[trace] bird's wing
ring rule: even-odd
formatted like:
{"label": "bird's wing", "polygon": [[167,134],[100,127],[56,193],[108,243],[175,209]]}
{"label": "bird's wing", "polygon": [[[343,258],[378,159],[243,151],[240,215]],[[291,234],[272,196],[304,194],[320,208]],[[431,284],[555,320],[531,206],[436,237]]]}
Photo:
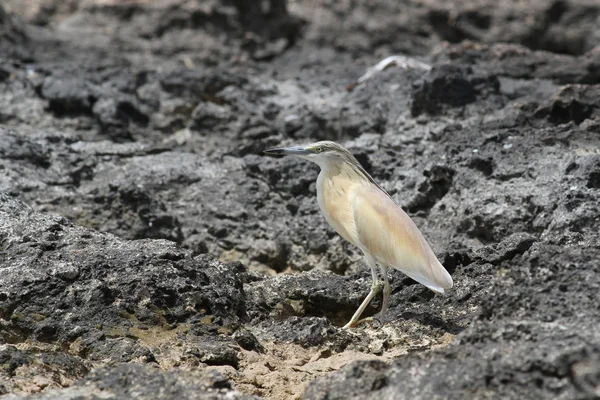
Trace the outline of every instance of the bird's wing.
{"label": "bird's wing", "polygon": [[398,269],[413,279],[434,291],[441,293],[453,286],[452,278],[438,260],[418,228],[410,218],[391,198],[376,187],[370,184],[357,186],[352,192],[351,196],[352,210],[357,234],[362,250],[370,254],[380,263]]}

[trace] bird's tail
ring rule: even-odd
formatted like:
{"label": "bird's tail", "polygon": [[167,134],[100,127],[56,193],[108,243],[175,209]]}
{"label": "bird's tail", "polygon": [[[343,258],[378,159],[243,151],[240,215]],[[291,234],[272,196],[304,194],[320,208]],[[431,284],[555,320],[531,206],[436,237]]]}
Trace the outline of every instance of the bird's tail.
{"label": "bird's tail", "polygon": [[445,294],[447,290],[451,289],[453,286],[453,279],[440,262],[436,259],[431,266],[430,273],[427,277],[419,273],[406,274],[411,278],[427,287],[434,292],[441,294]]}

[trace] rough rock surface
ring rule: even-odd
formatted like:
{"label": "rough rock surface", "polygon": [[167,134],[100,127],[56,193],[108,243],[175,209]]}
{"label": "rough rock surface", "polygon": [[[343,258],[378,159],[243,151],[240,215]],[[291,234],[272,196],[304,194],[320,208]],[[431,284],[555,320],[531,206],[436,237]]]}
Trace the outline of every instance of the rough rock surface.
{"label": "rough rock surface", "polygon": [[[8,398],[138,398],[403,399],[523,398],[591,399],[600,397],[600,233],[600,5],[593,1],[395,1],[236,1],[5,0],[0,9],[0,392]],[[320,214],[314,194],[318,168],[300,160],[266,158],[259,153],[267,146],[323,140],[340,140],[416,222],[456,281],[448,296],[436,296],[397,271],[391,271],[390,322],[380,329],[367,325],[348,331],[340,329],[366,295],[371,280],[359,253],[330,229]],[[369,66],[394,53],[403,53],[433,65],[431,70],[389,68],[347,91]],[[376,314],[382,299],[376,298],[365,313]]]}

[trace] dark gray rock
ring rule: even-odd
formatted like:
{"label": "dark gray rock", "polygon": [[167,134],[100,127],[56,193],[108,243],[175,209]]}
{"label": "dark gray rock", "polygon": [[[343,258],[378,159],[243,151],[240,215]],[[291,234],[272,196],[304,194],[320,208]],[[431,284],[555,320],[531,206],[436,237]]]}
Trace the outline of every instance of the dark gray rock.
{"label": "dark gray rock", "polygon": [[[215,335],[219,327],[235,329],[246,316],[246,303],[242,286],[245,269],[239,264],[223,264],[207,258],[194,258],[168,241],[140,241],[124,242],[111,235],[104,235],[74,226],[62,217],[40,215],[16,200],[4,195],[0,195],[0,225],[2,229],[2,282],[0,294],[0,315],[4,322],[1,339],[9,343],[21,342],[27,339],[60,343],[65,347],[79,341],[78,354],[91,359],[112,358],[121,361],[128,361],[147,353],[150,342],[144,343],[144,330],[159,328],[167,336],[170,330],[176,337],[177,326],[184,323],[198,335]],[[229,364],[235,355],[229,355],[223,361]],[[36,265],[25,271],[25,265]]]}
{"label": "dark gray rock", "polygon": [[424,76],[422,80],[415,83],[413,90],[413,100],[411,106],[411,114],[416,117],[423,113],[434,114],[442,113],[445,107],[460,107],[466,105],[475,101],[477,96],[487,92],[497,92],[499,88],[499,83],[495,77],[489,77],[489,78],[473,76],[472,71],[466,68],[456,64],[442,64],[436,66]]}
{"label": "dark gray rock", "polygon": [[6,12],[7,11],[0,5],[0,56],[6,59],[15,59],[21,61],[27,61],[31,59],[31,52],[28,46],[29,44],[29,37],[26,32],[26,25]]}
{"label": "dark gray rock", "polygon": [[595,84],[600,79],[600,75],[596,67],[600,60],[600,52],[596,47],[588,52],[579,56],[573,56],[542,51],[532,51],[526,47],[520,45],[501,43],[488,45],[465,43],[446,47],[433,57],[438,62],[446,62],[459,63],[464,66],[469,65],[476,65],[478,71],[484,70],[494,75],[513,78],[530,79],[535,78],[552,80],[561,84],[578,83]]}
{"label": "dark gray rock", "polygon": [[[25,386],[29,385],[33,387],[58,389],[63,385],[86,376],[92,367],[91,363],[73,355],[62,352],[17,349],[14,345],[0,345],[0,375],[1,379],[0,388],[0,394],[7,394],[24,389],[16,381],[15,377],[26,376],[34,379],[25,380]],[[49,375],[53,379],[46,379]]]}
{"label": "dark gray rock", "polygon": [[[189,372],[176,374],[163,372],[156,368],[132,364],[124,364],[113,368],[107,367],[93,370],[84,378],[66,390],[56,391],[48,391],[38,395],[27,397],[33,399],[46,399],[50,400],[59,399],[101,398],[118,399],[134,398],[141,399],[199,399],[206,400],[235,399],[250,400],[258,397],[245,395],[232,389],[231,385],[223,375],[214,372],[210,373]],[[8,399],[20,399],[20,396],[9,396]]]}
{"label": "dark gray rock", "polygon": [[[600,319],[595,297],[590,290],[598,285],[598,267],[596,261],[600,251],[597,238],[586,240],[573,247],[558,246],[547,243],[533,243],[527,235],[514,235],[502,246],[505,250],[493,252],[503,253],[507,260],[499,262],[504,278],[493,278],[485,293],[478,293],[481,310],[477,321],[457,336],[455,343],[442,351],[403,357],[390,366],[380,363],[355,363],[329,377],[318,380],[310,385],[304,396],[309,399],[356,397],[366,398],[462,398],[484,392],[494,397],[509,398],[524,398],[545,397],[549,393],[560,398],[595,398],[600,382],[598,378],[598,335],[594,327]],[[477,263],[460,268],[466,273],[476,267]],[[469,297],[478,291],[471,289]]]}
{"label": "dark gray rock", "polygon": [[600,92],[600,85],[568,85],[560,88],[560,90],[550,99],[539,107],[535,115],[541,118],[547,118],[551,123],[558,124],[568,123],[572,121],[578,125],[587,119],[595,119],[600,118],[600,106],[598,99]]}
{"label": "dark gray rock", "polygon": [[[325,317],[342,325],[348,321],[368,291],[369,285],[367,274],[361,277],[362,286],[355,281],[358,277],[346,278],[335,274],[316,271],[298,276],[294,275],[283,276],[272,279],[255,281],[246,284],[245,288],[248,298],[248,315],[252,318],[264,319],[267,315],[264,311],[269,311],[275,320],[281,320],[293,316],[310,316]],[[374,312],[373,308],[368,310]]]}
{"label": "dark gray rock", "polygon": [[59,78],[49,77],[43,83],[41,89],[41,95],[48,100],[50,111],[60,116],[68,115],[91,114],[93,105],[96,100],[97,96],[94,92],[94,88],[86,80],[70,77]]}
{"label": "dark gray rock", "polygon": [[136,106],[136,102],[129,99],[125,99],[115,100],[111,98],[103,98],[94,103],[92,111],[100,126],[102,133],[108,136],[115,141],[120,142],[132,139],[132,134],[129,129],[130,125],[134,123],[142,127],[148,126],[149,121],[149,117]]}
{"label": "dark gray rock", "polygon": [[[522,321],[516,321],[487,330],[477,324],[462,336],[461,344],[433,354],[407,355],[391,365],[380,362],[360,362],[354,363],[324,379],[315,380],[303,395],[308,399],[342,399],[351,396],[358,399],[457,399],[481,395],[502,398],[528,398],[545,397],[550,393],[558,398],[575,398],[590,399],[597,398],[598,380],[598,347],[588,342],[585,338],[565,332],[560,324],[552,325],[533,324]],[[464,348],[467,342],[473,347],[469,351]],[[567,330],[576,328],[564,326]]]}

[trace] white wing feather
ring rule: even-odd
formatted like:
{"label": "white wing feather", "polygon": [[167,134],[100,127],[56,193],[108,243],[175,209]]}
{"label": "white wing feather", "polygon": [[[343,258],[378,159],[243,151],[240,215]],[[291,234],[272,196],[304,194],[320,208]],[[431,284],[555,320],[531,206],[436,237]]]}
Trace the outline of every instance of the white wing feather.
{"label": "white wing feather", "polygon": [[387,195],[373,185],[357,185],[353,190],[350,197],[357,236],[361,249],[369,253],[380,263],[399,270],[411,278],[424,285],[435,292],[443,293],[454,285],[450,275],[438,260],[431,248],[417,227],[407,214]]}

